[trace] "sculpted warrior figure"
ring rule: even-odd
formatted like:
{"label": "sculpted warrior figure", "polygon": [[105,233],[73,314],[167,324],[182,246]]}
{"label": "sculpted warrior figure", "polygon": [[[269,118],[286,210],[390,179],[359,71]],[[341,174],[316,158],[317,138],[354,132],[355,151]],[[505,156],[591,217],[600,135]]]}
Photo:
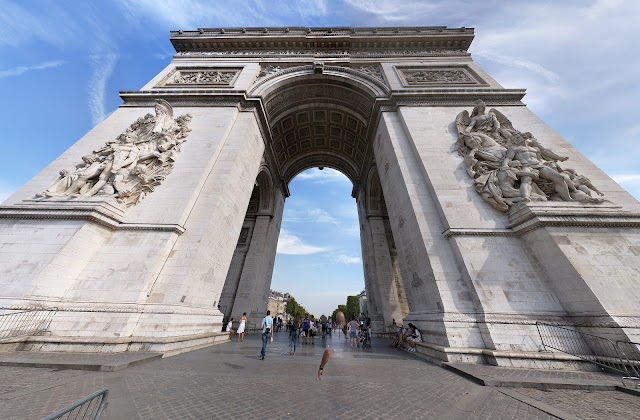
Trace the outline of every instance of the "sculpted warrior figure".
{"label": "sculpted warrior figure", "polygon": [[497,110],[491,109],[487,114],[485,104],[479,100],[470,116],[466,110],[457,115],[456,122],[458,134],[456,149],[464,159],[463,163],[469,176],[474,179],[475,188],[485,201],[500,211],[506,211],[514,204],[521,201],[543,201],[552,200],[602,203],[604,199],[591,196],[591,191],[601,194],[586,177],[579,175],[573,170],[562,168],[558,163],[568,160],[568,157],[559,155],[552,150],[543,146],[530,132],[522,133],[515,129],[509,120]]}
{"label": "sculpted warrior figure", "polygon": [[43,197],[78,196],[84,197],[98,196],[111,196],[128,206],[136,204],[157,186],[171,170],[183,143],[191,130],[188,126],[192,117],[187,114],[174,119],[172,106],[164,100],[157,100],[155,106],[155,116],[148,114],[134,122],[129,128],[114,141],[109,141],[101,148],[82,158],[84,163],[77,166],[75,171],[61,170],[60,176],[49,189],[37,196]]}
{"label": "sculpted warrior figure", "polygon": [[531,197],[532,183],[534,179],[541,178],[546,179],[552,182],[556,191],[564,201],[574,201],[569,192],[569,186],[564,176],[550,165],[548,161],[545,161],[540,158],[541,151],[537,148],[527,145],[527,141],[521,133],[515,133],[510,137],[511,144],[501,165],[501,170],[506,171],[513,167],[520,182],[520,188],[521,196],[523,201],[531,201]]}

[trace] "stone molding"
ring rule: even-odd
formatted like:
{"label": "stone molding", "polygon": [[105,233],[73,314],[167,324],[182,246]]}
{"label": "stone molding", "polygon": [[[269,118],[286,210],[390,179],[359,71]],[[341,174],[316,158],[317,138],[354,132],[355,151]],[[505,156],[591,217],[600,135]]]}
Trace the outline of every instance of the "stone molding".
{"label": "stone molding", "polygon": [[507,229],[449,228],[444,231],[443,235],[448,238],[459,236],[506,236],[519,237],[537,229],[549,226],[566,227],[605,228],[640,228],[640,214],[622,210],[621,206],[611,205],[603,207],[596,205],[585,205],[581,203],[543,202],[531,202],[529,203],[521,203],[513,207],[509,213],[509,224]]}
{"label": "stone molding", "polygon": [[525,315],[514,313],[483,313],[479,312],[473,313],[447,312],[448,313],[438,312],[412,312],[405,320],[416,322],[443,322],[487,324],[530,325],[534,325],[538,322],[542,322],[560,325],[561,326],[569,326],[599,328],[640,328],[640,317],[636,316],[620,315],[611,314],[595,315],[540,314],[535,314]]}
{"label": "stone molding", "polygon": [[509,229],[491,229],[475,228],[471,229],[467,228],[447,228],[443,233],[444,236],[448,238],[455,236],[480,236],[484,237],[489,236],[518,236],[513,230]]}
{"label": "stone molding", "polygon": [[[219,311],[215,308],[199,307],[183,304],[149,303],[127,302],[117,302],[83,301],[68,302],[49,300],[12,297],[3,296],[0,300],[0,310],[13,310],[17,311],[24,310],[57,308],[59,313],[70,312],[103,313],[162,314],[197,315],[216,316],[220,315]],[[23,303],[16,303],[16,301],[23,301]],[[12,302],[10,305],[5,302]]]}
{"label": "stone molding", "polygon": [[[479,89],[432,88],[427,90],[420,90],[416,89],[390,93],[390,98],[378,98],[384,111],[396,111],[399,106],[462,106],[473,105],[480,97],[490,106],[525,106],[521,101],[525,94],[525,89]],[[209,89],[159,89],[155,88],[151,90],[131,91],[121,91],[120,96],[124,102],[120,107],[145,107],[152,106],[156,98],[167,98],[175,107],[206,107],[210,106],[223,107],[238,107],[243,110],[262,106],[257,98],[247,97],[243,91],[236,91]],[[382,87],[380,81],[371,77],[376,85]],[[368,77],[359,72],[357,77]],[[346,69],[341,67],[335,67],[341,71]],[[260,79],[259,84],[266,82]],[[385,85],[385,91],[390,90]],[[324,68],[330,70],[331,66]]]}
{"label": "stone molding", "polygon": [[536,202],[517,204],[509,213],[509,227],[520,236],[539,228],[549,226],[560,226],[594,228],[640,228],[640,214],[622,210],[620,206],[612,205],[605,206],[587,205],[580,203]]}
{"label": "stone molding", "polygon": [[177,58],[183,56],[196,58],[201,57],[231,57],[254,58],[261,58],[266,56],[273,57],[320,57],[329,58],[333,57],[354,58],[391,58],[400,56],[419,57],[448,56],[467,57],[471,55],[463,49],[423,49],[419,50],[376,50],[362,51],[338,50],[255,50],[203,51],[181,51],[176,54]]}
{"label": "stone molding", "polygon": [[187,230],[179,224],[156,224],[128,223],[124,222],[124,210],[121,204],[109,198],[102,201],[100,199],[79,201],[59,200],[44,202],[36,200],[24,200],[21,204],[10,206],[0,206],[0,219],[54,220],[84,220],[101,226],[114,231],[134,230],[139,231],[144,230],[170,232],[178,234],[183,234]]}
{"label": "stone molding", "polygon": [[196,31],[171,31],[170,41],[178,53],[200,52],[213,53],[217,55],[234,55],[271,54],[275,51],[289,55],[333,53],[337,52],[348,55],[361,52],[375,54],[381,51],[385,54],[415,55],[421,51],[427,50],[451,52],[456,50],[465,54],[474,37],[474,29],[460,28],[448,28],[440,27],[384,28],[305,28],[301,27],[283,28],[201,28]]}

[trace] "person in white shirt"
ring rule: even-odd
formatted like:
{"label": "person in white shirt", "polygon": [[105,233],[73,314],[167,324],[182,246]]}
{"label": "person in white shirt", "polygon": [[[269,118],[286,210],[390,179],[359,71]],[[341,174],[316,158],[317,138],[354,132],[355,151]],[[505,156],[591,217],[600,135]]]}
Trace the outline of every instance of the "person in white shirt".
{"label": "person in white shirt", "polygon": [[232,328],[233,324],[233,319],[235,318],[231,318],[228,323],[225,331],[229,333],[229,338],[230,340],[234,332]]}
{"label": "person in white shirt", "polygon": [[261,355],[261,360],[264,360],[266,354],[266,350],[267,344],[272,333],[273,327],[273,319],[270,315],[270,310],[267,310],[266,315],[263,319],[261,323],[262,331],[262,347],[260,355]]}
{"label": "person in white shirt", "polygon": [[409,325],[412,329],[413,330],[412,334],[406,337],[406,341],[409,347],[409,351],[414,352],[416,352],[416,343],[421,342],[422,342],[422,337],[420,332],[411,322]]}

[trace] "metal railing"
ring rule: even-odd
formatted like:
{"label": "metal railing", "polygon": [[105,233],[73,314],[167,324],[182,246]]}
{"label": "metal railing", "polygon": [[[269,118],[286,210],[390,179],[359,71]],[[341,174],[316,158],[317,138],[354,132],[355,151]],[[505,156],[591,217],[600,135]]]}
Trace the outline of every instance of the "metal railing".
{"label": "metal railing", "polygon": [[631,375],[622,379],[623,383],[627,380],[634,382],[636,388],[640,388],[640,343],[636,343],[628,341],[617,341],[616,343],[629,370]]}
{"label": "metal railing", "polygon": [[623,375],[622,382],[625,387],[625,380],[630,380],[640,384],[640,351],[637,343],[623,342],[614,342],[606,338],[582,332],[568,327],[536,322],[536,326],[544,347],[554,349],[574,356],[600,366],[603,370],[616,372]]}
{"label": "metal railing", "polygon": [[86,397],[80,401],[45,418],[44,420],[71,419],[79,419],[98,420],[105,413],[108,403],[108,388],[103,388]]}
{"label": "metal railing", "polygon": [[54,316],[57,312],[59,308],[52,308],[50,309],[34,309],[0,314],[0,340],[27,335],[33,335],[48,330],[50,324]]}

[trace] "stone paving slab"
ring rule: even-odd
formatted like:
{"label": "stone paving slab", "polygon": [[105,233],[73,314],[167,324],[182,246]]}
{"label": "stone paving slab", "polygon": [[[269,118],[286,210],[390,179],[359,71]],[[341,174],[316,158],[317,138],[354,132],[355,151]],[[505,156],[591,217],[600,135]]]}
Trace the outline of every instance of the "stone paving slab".
{"label": "stone paving slab", "polygon": [[481,385],[512,388],[573,389],[611,391],[615,391],[617,386],[622,385],[621,376],[598,372],[593,372],[513,368],[460,363],[444,363],[443,367],[459,374]]}
{"label": "stone paving slab", "polygon": [[[251,335],[242,343],[230,342],[166,358],[157,359],[116,372],[67,370],[26,367],[0,366],[0,419],[40,419],[103,387],[109,388],[109,405],[105,419],[350,419],[354,418],[391,419],[517,419],[588,418],[594,404],[604,406],[602,399],[621,403],[607,403],[602,418],[632,418],[636,405],[617,399],[618,392],[589,391],[586,404],[560,405],[554,402],[575,399],[574,390],[555,389],[540,395],[526,394],[528,388],[500,388],[481,386],[456,373],[427,362],[411,353],[386,347],[386,340],[374,340],[373,349],[352,348],[339,336],[322,340],[318,338],[315,346],[299,346],[295,356],[290,356],[287,333],[282,331],[268,347],[265,361],[258,357],[261,344],[258,336]],[[333,350],[333,355],[325,368],[322,382],[316,379],[317,368],[326,345]],[[640,398],[624,394],[624,398]]]}
{"label": "stone paving slab", "polygon": [[28,367],[62,369],[114,372],[159,358],[162,358],[163,354],[155,352],[135,352],[113,353],[72,353],[50,352],[37,352],[17,351],[15,352],[0,353],[0,366]]}

